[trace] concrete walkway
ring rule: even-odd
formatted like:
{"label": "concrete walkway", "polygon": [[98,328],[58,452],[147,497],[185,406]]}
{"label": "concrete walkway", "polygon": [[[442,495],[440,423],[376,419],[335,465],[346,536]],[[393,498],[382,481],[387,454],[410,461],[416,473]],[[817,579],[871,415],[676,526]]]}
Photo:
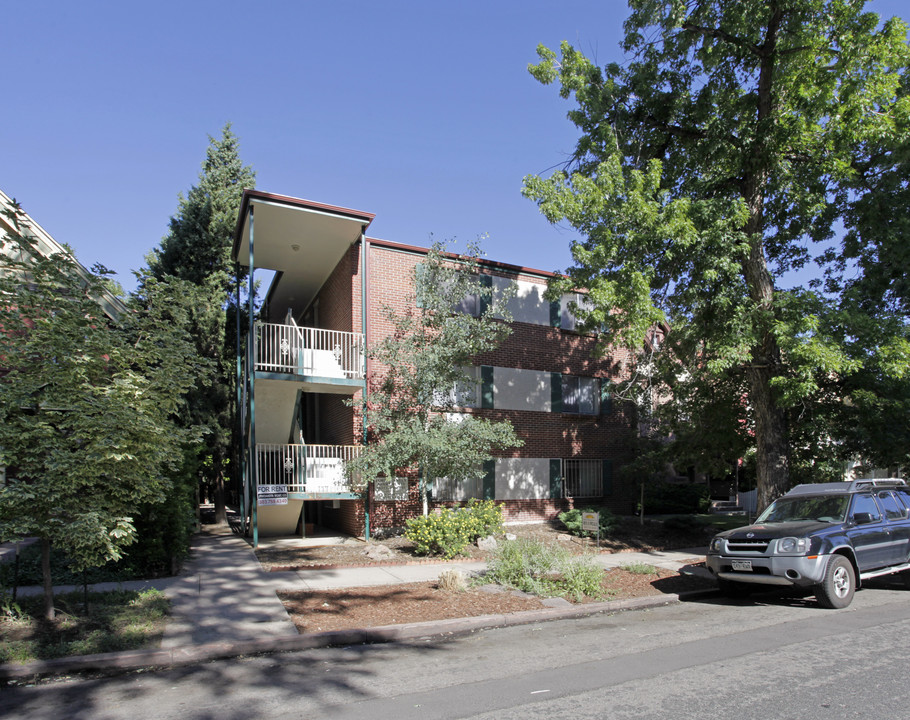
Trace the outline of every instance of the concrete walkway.
{"label": "concrete walkway", "polygon": [[[194,537],[189,559],[177,578],[91,585],[92,590],[159,588],[171,599],[171,615],[159,651],[136,651],[132,653],[110,653],[108,662],[103,655],[37,663],[31,668],[0,668],[0,679],[49,672],[71,672],[79,669],[120,668],[196,661],[233,655],[338,643],[339,638],[329,633],[320,641],[307,641],[299,635],[276,594],[278,590],[316,590],[385,585],[436,580],[443,571],[458,569],[466,575],[477,575],[487,567],[484,562],[449,562],[367,566],[330,569],[319,568],[270,573],[263,570],[250,545],[225,526],[204,526],[205,530]],[[594,555],[596,563],[606,568],[641,562],[676,571],[704,555],[704,547],[667,552],[634,552]],[[555,610],[533,611],[534,617],[524,622],[563,617],[608,610],[612,604],[617,608],[662,605],[676,600],[675,596],[659,596],[615,603],[596,603],[574,609],[571,615]],[[392,638],[392,632],[347,632],[345,643]],[[20,595],[42,593],[41,586],[19,587]],[[453,621],[441,621],[437,632],[454,630]],[[417,631],[425,635],[435,634],[434,629],[421,627],[432,623],[421,623]],[[60,586],[54,592],[82,589],[74,586]],[[403,629],[396,637],[405,637],[409,631]]]}

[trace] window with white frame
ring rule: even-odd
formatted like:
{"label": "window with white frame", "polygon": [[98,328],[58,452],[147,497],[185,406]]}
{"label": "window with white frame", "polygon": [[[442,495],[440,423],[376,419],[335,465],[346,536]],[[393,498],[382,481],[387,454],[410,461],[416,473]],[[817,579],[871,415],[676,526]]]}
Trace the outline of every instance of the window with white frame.
{"label": "window with white frame", "polygon": [[596,415],[600,413],[600,404],[601,384],[599,378],[571,376],[562,376],[562,411],[566,413]]}
{"label": "window with white frame", "polygon": [[435,478],[432,493],[434,501],[464,501],[472,498],[479,499],[483,497],[483,476],[459,480],[448,478]]}
{"label": "window with white frame", "polygon": [[480,379],[480,367],[466,367],[460,369],[464,376],[460,381],[456,381],[451,389],[434,393],[434,406],[441,408],[474,408],[479,407]]}
{"label": "window with white frame", "polygon": [[374,482],[373,497],[375,501],[393,501],[404,502],[409,500],[408,496],[409,486],[408,479],[404,477],[377,477]]}

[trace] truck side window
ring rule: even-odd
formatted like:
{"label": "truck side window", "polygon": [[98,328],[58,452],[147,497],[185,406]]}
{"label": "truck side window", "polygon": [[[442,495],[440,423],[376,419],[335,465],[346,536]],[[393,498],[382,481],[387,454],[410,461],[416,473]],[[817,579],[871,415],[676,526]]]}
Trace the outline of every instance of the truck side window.
{"label": "truck side window", "polygon": [[872,495],[868,494],[856,494],[853,499],[853,506],[851,512],[852,516],[861,513],[868,513],[872,520],[877,522],[881,520],[881,513],[878,508]]}
{"label": "truck side window", "polygon": [[889,491],[879,491],[878,496],[879,505],[884,509],[885,517],[889,520],[896,520],[906,518],[906,511],[898,503],[893,494]]}

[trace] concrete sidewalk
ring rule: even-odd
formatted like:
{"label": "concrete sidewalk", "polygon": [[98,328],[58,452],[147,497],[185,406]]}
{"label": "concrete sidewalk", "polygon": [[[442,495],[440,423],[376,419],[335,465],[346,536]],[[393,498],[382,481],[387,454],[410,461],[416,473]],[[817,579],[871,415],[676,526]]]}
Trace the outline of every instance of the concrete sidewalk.
{"label": "concrete sidewalk", "polygon": [[[330,569],[319,568],[269,573],[262,568],[249,544],[225,526],[205,526],[205,530],[194,537],[188,562],[176,578],[92,585],[92,590],[158,588],[171,599],[171,615],[159,650],[71,658],[34,664],[30,667],[0,667],[0,678],[26,677],[39,674],[188,663],[241,654],[298,649],[330,644],[386,641],[393,639],[457,632],[479,627],[540,621],[636,607],[649,607],[678,601],[677,596],[662,596],[533,611],[524,618],[501,616],[429,623],[307,636],[299,635],[276,594],[280,590],[320,590],[396,584],[435,580],[444,571],[456,569],[467,575],[478,575],[487,567],[484,562],[452,562],[376,565]],[[642,562],[675,571],[704,556],[704,547],[668,552],[633,552],[594,555],[596,563],[606,568]],[[21,595],[43,592],[40,586],[18,588]],[[54,588],[57,593],[80,588],[69,586]]]}

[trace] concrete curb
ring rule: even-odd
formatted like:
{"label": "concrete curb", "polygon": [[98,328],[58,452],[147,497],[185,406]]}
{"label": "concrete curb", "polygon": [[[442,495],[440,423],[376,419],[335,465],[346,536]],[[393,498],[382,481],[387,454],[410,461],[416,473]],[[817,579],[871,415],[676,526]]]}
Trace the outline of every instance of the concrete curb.
{"label": "concrete curb", "polygon": [[151,649],[68,657],[13,666],[0,666],[0,685],[13,681],[29,681],[48,676],[93,672],[112,674],[145,668],[178,667],[238,656],[307,650],[324,647],[397,642],[421,638],[446,637],[471,633],[479,630],[585,617],[590,615],[647,609],[674,604],[687,600],[717,594],[715,589],[585,604],[564,608],[545,608],[502,615],[492,615],[344,630],[232,642],[218,642],[168,649]]}

